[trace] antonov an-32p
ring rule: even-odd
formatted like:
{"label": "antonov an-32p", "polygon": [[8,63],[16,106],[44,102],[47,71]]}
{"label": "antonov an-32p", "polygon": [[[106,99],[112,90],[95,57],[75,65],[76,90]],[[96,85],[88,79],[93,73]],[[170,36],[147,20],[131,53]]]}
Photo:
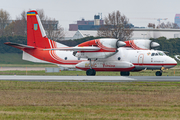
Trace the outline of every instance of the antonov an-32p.
{"label": "antonov an-32p", "polygon": [[166,55],[163,51],[153,50],[153,48],[158,47],[159,44],[150,40],[145,39],[133,40],[126,41],[124,42],[117,39],[107,38],[97,39],[88,41],[80,44],[74,47],[69,47],[54,41],[47,38],[46,34],[39,17],[37,11],[32,10],[27,12],[27,45],[19,44],[10,42],[6,42],[5,44],[22,50],[23,52],[23,60],[26,60],[34,62],[45,63],[51,63],[56,64],[59,66],[70,68],[75,68],[80,69],[86,71],[87,76],[92,76],[96,75],[96,71],[119,71],[121,76],[129,76],[130,72],[136,71],[140,71],[145,69],[160,70],[156,72],[156,76],[162,76],[162,68],[171,68],[177,65],[177,62],[172,58]]}

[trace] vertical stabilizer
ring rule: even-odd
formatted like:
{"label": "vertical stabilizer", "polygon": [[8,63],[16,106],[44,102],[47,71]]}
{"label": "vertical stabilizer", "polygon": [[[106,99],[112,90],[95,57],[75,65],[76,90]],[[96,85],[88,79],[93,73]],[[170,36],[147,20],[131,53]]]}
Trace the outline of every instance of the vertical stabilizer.
{"label": "vertical stabilizer", "polygon": [[50,41],[46,36],[45,32],[40,19],[38,15],[37,11],[33,10],[32,11],[28,11],[27,14],[27,45],[41,48],[50,48],[50,43],[49,43]]}

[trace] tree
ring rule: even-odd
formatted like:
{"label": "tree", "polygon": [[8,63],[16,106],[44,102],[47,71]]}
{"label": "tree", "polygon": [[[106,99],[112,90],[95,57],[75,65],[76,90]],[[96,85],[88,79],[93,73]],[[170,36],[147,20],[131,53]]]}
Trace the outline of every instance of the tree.
{"label": "tree", "polygon": [[1,36],[5,35],[5,30],[6,26],[8,26],[10,22],[9,19],[10,19],[10,15],[6,10],[5,12],[2,8],[0,11],[0,34]]}
{"label": "tree", "polygon": [[118,11],[110,13],[109,13],[107,17],[105,17],[104,21],[105,21],[104,25],[102,25],[100,29],[98,31],[98,36],[103,37],[107,37],[114,38],[124,41],[129,39],[132,35],[133,30],[130,28],[130,24],[128,18],[124,15],[120,15],[122,14]]}
{"label": "tree", "polygon": [[46,17],[46,19],[42,21],[43,25],[45,28],[46,33],[49,39],[56,40],[57,41],[63,39],[65,35],[64,32],[64,28],[59,25],[57,20]]}
{"label": "tree", "polygon": [[166,24],[163,22],[156,27],[158,28],[166,28]]}
{"label": "tree", "polygon": [[159,28],[166,28],[175,29],[179,29],[179,26],[175,23],[168,22],[165,24],[164,22],[160,24],[156,27]]}
{"label": "tree", "polygon": [[155,28],[155,24],[151,23],[150,24],[149,22],[148,27]]}
{"label": "tree", "polygon": [[26,11],[23,11],[20,16],[16,17],[16,20],[12,21],[5,29],[6,35],[13,35],[11,36],[16,35],[26,36],[27,34],[27,24],[26,15]]}
{"label": "tree", "polygon": [[180,29],[180,27],[175,23],[173,23],[173,28],[176,29]]}
{"label": "tree", "polygon": [[[45,16],[44,11],[43,9],[39,9],[37,10],[38,14],[38,15],[40,19],[48,37],[48,38],[56,40],[60,40],[61,39],[64,37],[64,30],[59,24],[58,26],[58,21],[54,19],[52,19],[47,16]],[[9,35],[17,35],[26,36],[27,34],[27,18],[26,11],[23,11],[20,16],[16,17],[16,20],[11,23],[7,28],[6,30]]]}
{"label": "tree", "polygon": [[57,40],[56,41],[64,38],[65,34],[64,33],[64,28],[59,25],[57,20],[55,19],[53,19],[47,16],[45,16],[44,11],[43,9],[38,9],[37,11],[40,19],[44,27],[48,38],[53,40]]}
{"label": "tree", "polygon": [[[27,15],[25,10],[23,11],[22,12],[19,16],[17,16],[15,21],[10,24],[10,26],[8,26],[7,30],[13,29],[12,35],[17,35],[26,36],[27,34]],[[44,19],[45,18],[43,9],[38,9],[37,11],[40,18],[40,19]]]}

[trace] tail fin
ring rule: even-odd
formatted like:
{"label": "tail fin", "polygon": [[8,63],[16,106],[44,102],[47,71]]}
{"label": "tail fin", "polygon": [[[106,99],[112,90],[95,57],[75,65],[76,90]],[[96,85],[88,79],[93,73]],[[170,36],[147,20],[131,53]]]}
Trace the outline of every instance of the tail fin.
{"label": "tail fin", "polygon": [[43,27],[40,19],[38,15],[37,11],[33,10],[32,11],[28,11],[27,14],[27,45],[30,46],[42,48],[51,48],[50,45],[50,43],[48,42],[50,42],[46,36],[46,34]]}

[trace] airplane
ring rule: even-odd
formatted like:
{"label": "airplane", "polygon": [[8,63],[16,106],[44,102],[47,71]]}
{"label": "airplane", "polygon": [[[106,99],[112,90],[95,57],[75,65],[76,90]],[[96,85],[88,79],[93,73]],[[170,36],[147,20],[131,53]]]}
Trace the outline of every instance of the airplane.
{"label": "airplane", "polygon": [[177,62],[172,58],[166,55],[163,51],[155,50],[153,49],[159,46],[159,44],[150,40],[146,39],[129,40],[124,42],[117,39],[111,38],[106,38],[96,39],[84,42],[74,47],[69,47],[67,46],[49,39],[46,34],[40,19],[36,10],[32,10],[27,12],[27,45],[20,44],[9,42],[3,43],[5,44],[19,49],[23,51],[22,59],[25,60],[40,63],[52,63],[62,67],[71,68],[75,68],[80,69],[86,71],[86,76],[95,76],[97,71],[119,71],[121,76],[129,76],[131,72],[146,70],[160,70],[155,73],[156,76],[161,76],[164,68],[171,68],[177,65]]}

